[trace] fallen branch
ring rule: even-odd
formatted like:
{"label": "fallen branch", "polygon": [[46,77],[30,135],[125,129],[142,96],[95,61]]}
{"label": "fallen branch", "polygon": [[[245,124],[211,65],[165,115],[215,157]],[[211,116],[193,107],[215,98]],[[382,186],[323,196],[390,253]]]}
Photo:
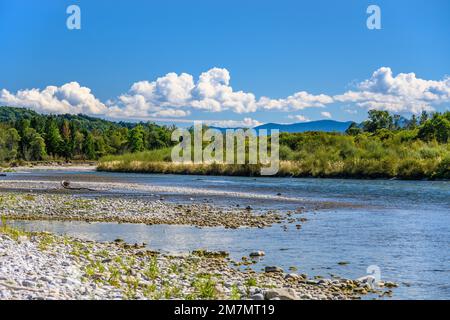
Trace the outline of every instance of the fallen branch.
{"label": "fallen branch", "polygon": [[69,190],[80,190],[93,191],[97,191],[97,190],[89,188],[83,187],[73,187],[69,186],[72,184],[68,181],[64,181],[64,179],[61,183],[62,187]]}

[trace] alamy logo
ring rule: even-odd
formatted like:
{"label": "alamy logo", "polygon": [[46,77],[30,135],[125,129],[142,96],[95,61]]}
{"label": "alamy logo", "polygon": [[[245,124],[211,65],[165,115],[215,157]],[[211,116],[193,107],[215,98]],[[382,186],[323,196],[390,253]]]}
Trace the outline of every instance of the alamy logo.
{"label": "alamy logo", "polygon": [[69,30],[80,30],[81,28],[81,10],[79,6],[75,5],[71,5],[66,9],[66,13],[70,15],[67,19],[66,21],[66,25]]}
{"label": "alamy logo", "polygon": [[[176,129],[172,134],[172,141],[179,142],[172,150],[171,158],[173,163],[198,164],[237,164],[242,165],[246,164],[261,165],[261,175],[267,176],[274,175],[279,171],[279,130],[271,130],[270,136],[266,130],[261,129],[257,132],[253,129],[226,129],[225,135],[221,130],[210,128],[203,132],[203,126],[201,122],[195,122],[193,130],[181,128]],[[205,146],[204,142],[209,143]]]}
{"label": "alamy logo", "polygon": [[367,14],[371,14],[370,15],[367,20],[366,24],[368,29],[371,30],[380,30],[381,28],[381,8],[377,5],[370,5],[367,9]]}

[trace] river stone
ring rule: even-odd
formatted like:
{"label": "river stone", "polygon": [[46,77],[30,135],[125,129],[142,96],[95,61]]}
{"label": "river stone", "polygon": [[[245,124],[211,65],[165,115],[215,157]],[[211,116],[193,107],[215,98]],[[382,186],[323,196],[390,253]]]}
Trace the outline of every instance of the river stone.
{"label": "river stone", "polygon": [[282,288],[278,289],[271,289],[266,291],[265,293],[265,297],[267,300],[271,300],[275,298],[279,298],[281,300],[298,300],[298,297],[295,291],[291,288]]}
{"label": "river stone", "polygon": [[22,285],[23,287],[27,287],[31,288],[36,286],[37,285],[33,282],[29,280],[24,280],[22,281]]}
{"label": "river stone", "polygon": [[287,274],[285,277],[285,280],[299,280],[301,277],[297,274],[293,273],[289,273],[291,274]]}
{"label": "river stone", "polygon": [[265,267],[265,272],[268,273],[283,273],[283,269],[279,267],[275,266],[269,266]]}
{"label": "river stone", "polygon": [[252,300],[264,300],[264,295],[262,293],[258,293],[253,295],[249,298]]}
{"label": "river stone", "polygon": [[265,252],[263,251],[254,251],[256,252],[251,252],[249,256],[252,257],[260,257],[265,256]]}
{"label": "river stone", "polygon": [[395,283],[393,282],[385,282],[384,285],[386,288],[395,288],[399,286]]}

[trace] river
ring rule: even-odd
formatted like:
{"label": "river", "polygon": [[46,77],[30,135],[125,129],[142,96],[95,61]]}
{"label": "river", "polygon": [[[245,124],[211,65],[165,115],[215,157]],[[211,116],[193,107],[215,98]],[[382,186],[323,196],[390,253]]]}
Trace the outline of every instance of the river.
{"label": "river", "polygon": [[[365,276],[369,266],[379,267],[382,280],[393,281],[400,285],[394,292],[393,299],[450,299],[450,181],[409,181],[267,178],[187,176],[110,173],[100,173],[93,170],[60,171],[59,170],[10,173],[6,179],[93,181],[112,181],[156,186],[185,187],[199,189],[194,193],[165,193],[166,201],[208,201],[218,205],[248,205],[261,210],[271,209],[294,210],[302,203],[326,203],[321,209],[308,211],[305,215],[308,219],[299,231],[293,224],[284,229],[278,225],[263,229],[249,229],[199,228],[187,226],[145,225],[106,223],[60,222],[19,222],[15,223],[29,230],[44,230],[93,240],[108,241],[121,238],[129,242],[147,243],[150,248],[173,252],[180,252],[203,248],[211,250],[228,250],[236,260],[254,250],[263,250],[267,255],[258,263],[257,269],[267,265],[275,265],[285,268],[296,267],[300,273],[328,277],[335,275],[351,278]],[[202,190],[233,191],[250,195],[241,198],[204,194]],[[117,196],[136,196],[125,188]],[[290,201],[276,199],[279,194],[294,199]],[[268,195],[267,199],[253,198],[252,194]]]}

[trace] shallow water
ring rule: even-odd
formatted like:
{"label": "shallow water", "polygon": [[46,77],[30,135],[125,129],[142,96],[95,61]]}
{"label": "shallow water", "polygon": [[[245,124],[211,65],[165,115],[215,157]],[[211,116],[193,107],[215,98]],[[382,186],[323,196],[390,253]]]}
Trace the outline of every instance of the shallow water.
{"label": "shallow water", "polygon": [[[286,271],[293,265],[303,274],[329,276],[333,274],[345,277],[355,278],[365,275],[367,267],[374,265],[380,267],[382,279],[399,283],[400,287],[394,291],[394,299],[450,299],[450,183],[443,181],[390,181],[264,178],[177,176],[173,175],[148,175],[84,172],[66,172],[47,172],[17,173],[10,179],[39,179],[43,177],[76,181],[108,181],[195,188],[245,192],[272,195],[280,193],[284,196],[317,202],[344,202],[356,206],[338,207],[306,213],[308,220],[299,231],[291,224],[285,232],[279,225],[264,229],[246,229],[200,228],[184,226],[155,226],[107,223],[88,224],[80,222],[17,222],[29,230],[45,230],[95,240],[110,241],[120,237],[129,242],[147,243],[150,248],[174,252],[181,252],[201,248],[213,250],[227,250],[237,259],[255,250],[264,250],[266,255],[257,266],[272,265],[282,266]],[[278,208],[295,210],[299,203],[278,200],[242,199],[206,196],[200,193],[186,195],[174,194],[166,196],[169,201],[187,201],[186,197],[201,199],[206,198],[217,204],[250,204],[257,209]],[[340,261],[347,261],[347,265],[339,265]]]}

